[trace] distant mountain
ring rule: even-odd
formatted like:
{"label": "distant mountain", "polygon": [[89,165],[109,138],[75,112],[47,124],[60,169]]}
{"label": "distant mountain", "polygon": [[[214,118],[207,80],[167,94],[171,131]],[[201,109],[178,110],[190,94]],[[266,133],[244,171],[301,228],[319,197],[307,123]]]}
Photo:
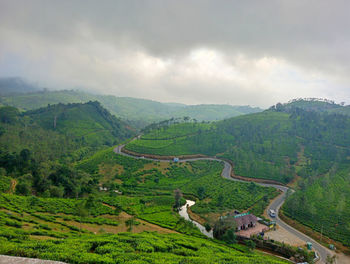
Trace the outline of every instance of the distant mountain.
{"label": "distant mountain", "polygon": [[40,88],[34,85],[29,83],[18,77],[12,77],[8,78],[0,78],[0,94],[1,96],[17,94],[32,92],[33,92],[41,90]]}
{"label": "distant mountain", "polygon": [[141,128],[151,123],[160,121],[172,118],[188,116],[199,121],[214,121],[250,113],[261,112],[263,109],[246,106],[216,105],[194,105],[190,106],[176,103],[162,103],[150,100],[126,97],[118,97],[107,95],[97,95],[79,91],[67,90],[59,91],[43,91],[5,96],[0,97],[0,104],[9,105],[26,110],[35,109],[39,107],[45,107],[49,104],[68,103],[82,103],[90,101],[98,101],[113,114],[127,121],[137,128]]}
{"label": "distant mountain", "polygon": [[195,119],[202,121],[203,120],[208,121],[212,121],[225,119],[241,115],[255,113],[260,112],[263,110],[257,107],[243,106],[219,105],[215,105],[203,104],[201,105],[193,105],[187,106],[175,112],[175,117],[179,117],[188,116]]}

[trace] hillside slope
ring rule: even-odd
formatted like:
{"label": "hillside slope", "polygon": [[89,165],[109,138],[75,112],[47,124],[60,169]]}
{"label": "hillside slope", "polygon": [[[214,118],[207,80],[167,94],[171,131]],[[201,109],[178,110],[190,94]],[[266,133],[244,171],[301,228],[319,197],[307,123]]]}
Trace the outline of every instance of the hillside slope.
{"label": "hillside slope", "polygon": [[[233,162],[235,175],[273,180],[288,184],[294,179],[298,179],[297,190],[296,194],[291,196],[285,207],[286,213],[293,218],[314,228],[350,246],[350,214],[345,205],[350,203],[349,173],[350,169],[350,118],[344,115],[332,114],[325,111],[306,110],[296,107],[285,107],[277,105],[268,110],[260,113],[237,117],[209,124],[198,124],[194,123],[166,125],[155,127],[139,139],[128,144],[126,148],[131,151],[161,155],[173,155],[202,154],[224,158]],[[327,196],[328,191],[335,195]],[[334,215],[340,216],[334,219]]]}
{"label": "hillside slope", "polygon": [[0,108],[1,121],[0,124],[0,145],[2,151],[15,152],[19,153],[23,149],[29,149],[38,160],[55,159],[65,156],[70,156],[76,158],[74,152],[79,156],[100,148],[104,146],[111,146],[130,137],[134,133],[123,122],[113,116],[97,102],[89,102],[84,104],[74,104],[66,105],[60,104],[21,113],[17,109],[9,107]]}
{"label": "hillside slope", "polygon": [[39,109],[25,112],[24,115],[30,117],[35,122],[45,129],[50,129],[69,136],[80,138],[88,144],[97,147],[100,145],[110,145],[117,144],[118,139],[125,139],[131,136],[130,131],[123,122],[112,115],[97,102],[90,102],[83,104],[67,104],[69,105],[60,104],[54,105]]}

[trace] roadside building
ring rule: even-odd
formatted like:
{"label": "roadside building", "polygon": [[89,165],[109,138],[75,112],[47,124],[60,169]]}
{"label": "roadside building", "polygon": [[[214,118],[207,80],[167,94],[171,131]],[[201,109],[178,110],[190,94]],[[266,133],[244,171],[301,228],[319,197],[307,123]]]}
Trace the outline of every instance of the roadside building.
{"label": "roadside building", "polygon": [[244,214],[240,214],[233,216],[236,226],[237,231],[244,230],[246,230],[250,228],[255,227],[258,221],[257,217],[255,215],[248,213],[242,213]]}

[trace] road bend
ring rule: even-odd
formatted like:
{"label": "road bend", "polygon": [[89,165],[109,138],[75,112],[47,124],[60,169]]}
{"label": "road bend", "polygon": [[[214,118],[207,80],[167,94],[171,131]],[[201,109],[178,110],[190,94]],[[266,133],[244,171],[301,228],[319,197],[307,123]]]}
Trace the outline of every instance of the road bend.
{"label": "road bend", "polygon": [[[279,210],[285,201],[289,188],[285,186],[276,184],[272,184],[256,182],[256,184],[266,187],[272,187],[277,189],[282,192],[278,197],[271,202],[267,209],[268,210],[272,209],[276,211],[276,218],[270,218],[271,220],[275,220],[277,224],[283,228],[288,232],[298,237],[298,238],[306,243],[311,242],[319,258],[318,263],[326,264],[327,255],[334,255],[331,251],[310,237],[302,233],[286,223],[281,219],[278,215]],[[209,158],[194,158],[182,159],[178,162],[196,161],[201,160],[210,160],[222,162],[224,163],[224,167],[221,176],[226,179],[234,181],[243,182],[248,182],[241,179],[238,179],[231,177],[233,168],[230,163],[224,160],[217,158]],[[125,145],[119,145],[114,149],[114,153],[129,157],[137,159],[143,159],[147,160],[156,161],[170,162],[173,160],[167,159],[157,159],[153,158],[136,156],[122,152]],[[137,139],[140,137],[136,137],[132,141]],[[295,191],[291,190],[291,194]]]}

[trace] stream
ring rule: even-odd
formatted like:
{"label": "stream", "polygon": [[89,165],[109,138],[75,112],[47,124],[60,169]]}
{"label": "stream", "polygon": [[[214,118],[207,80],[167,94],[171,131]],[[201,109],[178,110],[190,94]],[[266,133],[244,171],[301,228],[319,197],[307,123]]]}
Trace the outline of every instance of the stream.
{"label": "stream", "polygon": [[179,211],[180,216],[184,218],[186,220],[191,222],[198,227],[201,232],[201,233],[210,238],[213,238],[213,230],[207,231],[206,231],[205,227],[190,218],[188,213],[187,210],[187,209],[195,204],[195,201],[187,200],[186,199],[186,204],[181,207]]}

